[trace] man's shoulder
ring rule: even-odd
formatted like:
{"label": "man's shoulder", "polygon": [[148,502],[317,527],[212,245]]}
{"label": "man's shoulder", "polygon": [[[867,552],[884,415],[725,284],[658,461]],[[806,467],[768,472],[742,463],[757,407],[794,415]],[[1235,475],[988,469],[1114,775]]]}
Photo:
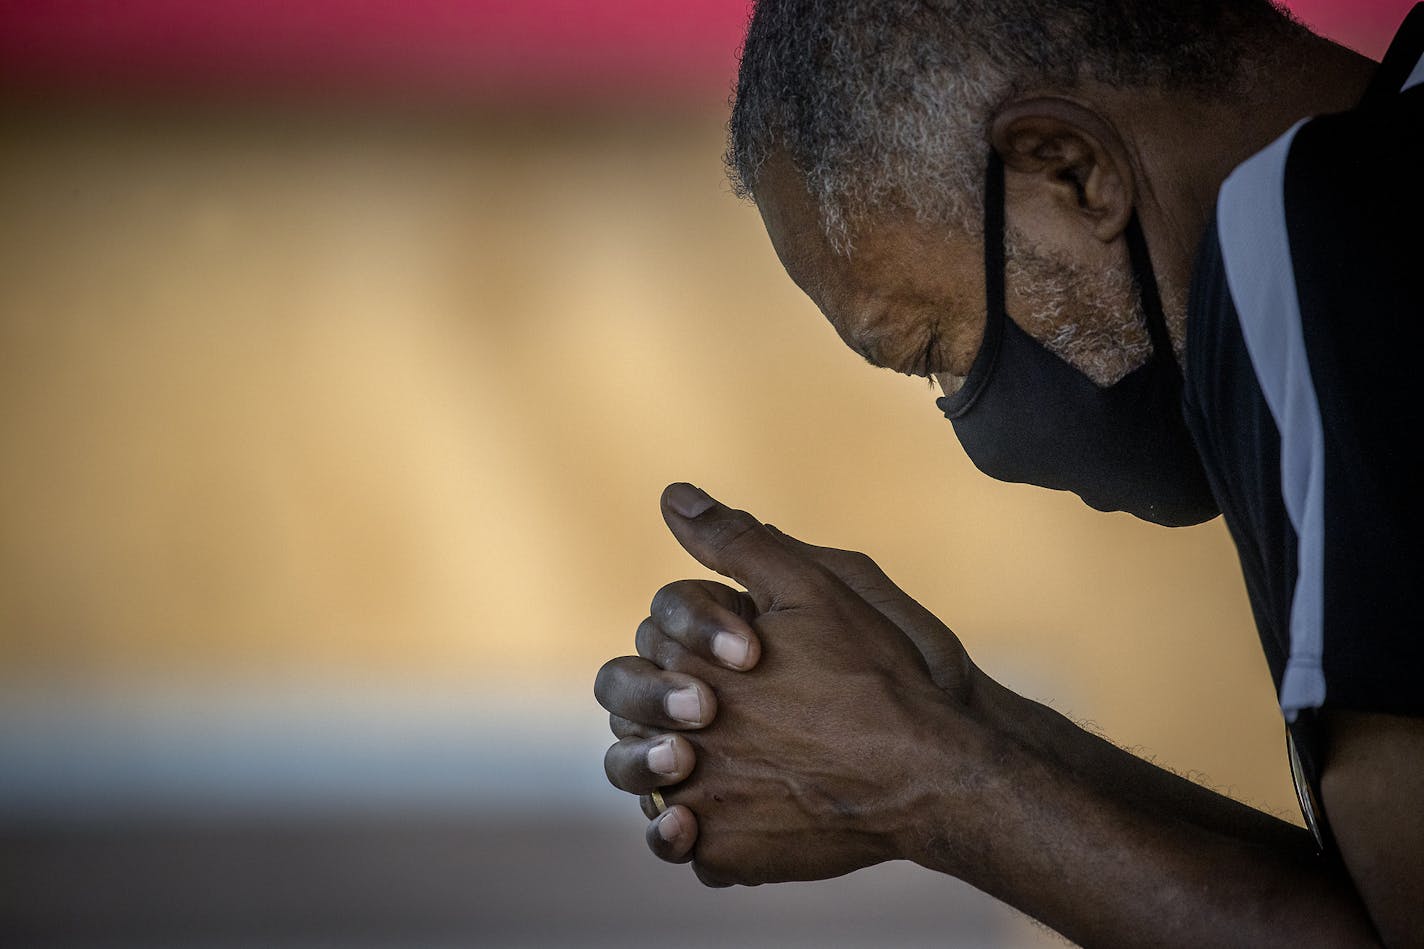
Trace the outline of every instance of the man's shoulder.
{"label": "man's shoulder", "polygon": [[1419,235],[1424,212],[1424,90],[1423,85],[1371,105],[1344,112],[1304,119],[1234,169],[1219,191],[1211,241],[1219,248],[1223,278],[1239,309],[1287,309],[1320,310],[1341,319],[1381,299],[1419,299]]}
{"label": "man's shoulder", "polygon": [[1348,256],[1376,251],[1385,240],[1418,231],[1424,200],[1424,118],[1424,85],[1370,106],[1304,119],[1236,167],[1221,186],[1217,202],[1217,226],[1224,244],[1235,244],[1233,231],[1244,231],[1246,242],[1258,240],[1260,229],[1283,218],[1293,239],[1290,249],[1293,257],[1326,252]]}
{"label": "man's shoulder", "polygon": [[1308,233],[1314,243],[1323,243],[1334,252],[1350,255],[1378,252],[1387,241],[1418,231],[1424,196],[1424,87],[1389,98],[1385,104],[1317,117],[1301,126],[1290,148],[1282,180],[1287,218],[1294,235]]}

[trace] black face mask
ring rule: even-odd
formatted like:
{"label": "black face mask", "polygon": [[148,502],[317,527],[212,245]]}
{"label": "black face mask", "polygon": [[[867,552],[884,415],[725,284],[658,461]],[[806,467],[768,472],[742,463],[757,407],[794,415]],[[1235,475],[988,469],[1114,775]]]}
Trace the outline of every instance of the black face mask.
{"label": "black face mask", "polygon": [[1146,244],[1135,211],[1125,233],[1153,351],[1149,361],[1111,386],[1101,387],[1021,329],[1005,310],[1004,191],[1002,160],[992,151],[985,185],[985,256],[987,319],[983,342],[961,390],[937,400],[973,463],[991,478],[1075,492],[1087,505],[1102,511],[1121,510],[1164,526],[1199,524],[1219,513],[1181,411],[1182,378],[1171,345]]}

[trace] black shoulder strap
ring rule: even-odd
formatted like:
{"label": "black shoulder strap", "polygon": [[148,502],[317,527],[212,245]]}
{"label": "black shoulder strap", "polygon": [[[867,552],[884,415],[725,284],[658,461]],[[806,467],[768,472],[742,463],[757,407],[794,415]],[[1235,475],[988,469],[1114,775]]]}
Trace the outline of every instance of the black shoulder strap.
{"label": "black shoulder strap", "polygon": [[1361,102],[1361,106],[1369,106],[1398,94],[1424,52],[1424,1],[1415,4],[1399,28],[1384,58],[1372,79]]}

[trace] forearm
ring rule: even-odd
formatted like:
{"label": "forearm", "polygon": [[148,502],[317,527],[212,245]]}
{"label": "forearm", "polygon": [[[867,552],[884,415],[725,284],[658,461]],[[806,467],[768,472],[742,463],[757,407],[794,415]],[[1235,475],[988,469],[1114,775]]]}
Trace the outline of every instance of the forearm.
{"label": "forearm", "polygon": [[1170,805],[1139,794],[1115,793],[1113,781],[1094,780],[1011,735],[951,711],[939,730],[948,738],[929,753],[923,794],[900,845],[903,855],[928,867],[958,876],[1088,946],[1375,945],[1374,932],[1349,881],[1322,860],[1295,847],[1204,826],[1202,821],[1170,814]]}
{"label": "forearm", "polygon": [[1001,731],[1100,794],[1122,801],[1143,812],[1190,823],[1207,830],[1305,857],[1315,852],[1314,837],[1304,829],[1211,790],[1149,762],[1088,731],[1056,711],[1009,691],[981,674],[972,693],[976,714],[990,727]]}

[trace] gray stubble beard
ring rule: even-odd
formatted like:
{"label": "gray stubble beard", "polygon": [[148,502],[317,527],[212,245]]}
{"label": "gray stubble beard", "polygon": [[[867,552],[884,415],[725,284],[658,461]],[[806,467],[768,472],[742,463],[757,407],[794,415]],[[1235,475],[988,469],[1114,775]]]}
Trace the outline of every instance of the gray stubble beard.
{"label": "gray stubble beard", "polygon": [[[1148,361],[1152,348],[1133,276],[1126,266],[1101,269],[1089,268],[1057,252],[1034,245],[1023,233],[1010,228],[1006,235],[1006,280],[1015,293],[1033,304],[1029,312],[1010,314],[1026,332],[1102,387],[1110,386]],[[1184,320],[1185,302],[1182,292],[1169,284],[1159,286],[1169,324]]]}

